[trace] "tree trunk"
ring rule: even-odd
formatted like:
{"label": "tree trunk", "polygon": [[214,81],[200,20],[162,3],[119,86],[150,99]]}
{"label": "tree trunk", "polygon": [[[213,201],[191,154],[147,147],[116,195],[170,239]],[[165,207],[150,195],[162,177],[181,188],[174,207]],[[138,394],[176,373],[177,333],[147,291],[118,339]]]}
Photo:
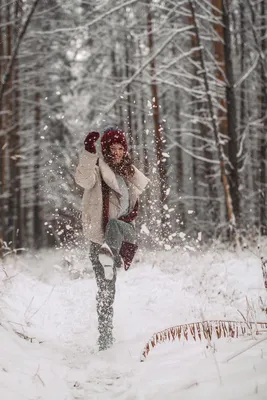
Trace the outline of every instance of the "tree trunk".
{"label": "tree trunk", "polygon": [[217,148],[220,167],[221,178],[224,190],[227,213],[231,231],[232,231],[234,243],[237,244],[237,233],[235,216],[232,203],[232,199],[227,175],[225,165],[223,151],[219,136],[219,132],[214,111],[213,101],[212,100],[208,78],[206,68],[204,53],[203,48],[200,37],[199,30],[196,18],[195,9],[195,0],[188,0],[190,10],[192,14],[194,29],[197,41],[197,45],[200,50],[201,73],[203,77],[209,112],[214,135]]}
{"label": "tree trunk", "polygon": [[265,60],[266,56],[266,17],[265,12],[266,14],[265,0],[263,0],[259,3],[261,20],[260,31],[261,38],[259,40],[257,30],[255,26],[256,20],[255,5],[251,4],[251,0],[247,0],[248,7],[250,11],[251,19],[251,28],[256,47],[256,51],[258,52],[260,64],[261,92],[259,98],[260,108],[261,128],[259,134],[258,145],[259,171],[259,198],[258,202],[259,206],[259,225],[261,233],[265,235],[267,234],[267,230],[266,211],[265,212],[267,195],[266,184],[266,137],[267,121],[266,115],[267,107],[267,85],[266,62]]}
{"label": "tree trunk", "polygon": [[[200,164],[196,158],[197,157],[192,157],[192,174],[193,196],[193,207],[195,218],[199,217],[198,208],[198,202],[197,195],[198,197],[199,179],[198,180],[199,175],[198,173],[200,166]],[[195,102],[194,94],[192,92],[191,99],[192,104],[193,102],[192,108],[193,106],[192,112],[191,110],[192,115],[199,114],[201,109],[202,105],[199,101]],[[197,76],[197,64],[200,60],[200,55],[199,51],[195,51],[192,57],[194,61],[193,74],[195,76]],[[195,134],[192,140],[192,148],[196,150],[199,146],[199,142]],[[197,40],[196,35],[191,35],[191,47],[196,49],[197,45]],[[192,88],[196,88],[199,84],[197,79],[192,79]],[[203,129],[203,125],[201,123],[197,123],[201,133]],[[189,25],[193,23],[191,15],[189,18]],[[192,128],[194,128],[194,123],[192,123]]]}
{"label": "tree trunk", "polygon": [[[160,115],[159,104],[158,89],[155,77],[156,71],[156,65],[155,58],[152,58],[150,64],[151,83],[152,99],[153,116],[154,124],[154,132],[156,151],[157,165],[159,178],[160,192],[160,210],[161,220],[160,233],[165,239],[168,235],[169,229],[167,216],[166,210],[163,208],[166,202],[167,180],[167,176],[165,164],[163,154],[163,148],[164,146],[162,132],[160,121]],[[151,11],[151,0],[147,0],[147,21],[148,41],[148,45],[150,53],[152,55],[154,50],[153,35],[152,13]]]}
{"label": "tree trunk", "polygon": [[[245,20],[245,9],[244,5],[243,0],[240,0],[240,4],[239,8],[240,14],[240,66],[241,77],[245,70],[245,45],[246,41]],[[246,100],[245,96],[246,92],[246,85],[244,81],[243,81],[240,86],[240,141],[244,130],[247,123],[246,116]],[[243,157],[246,152],[246,148],[244,147]],[[247,182],[245,186],[248,186]],[[242,163],[240,163],[241,165],[240,166],[242,167]],[[244,145],[245,147],[245,142]]]}
{"label": "tree trunk", "polygon": [[[118,71],[116,63],[116,56],[114,48],[112,48],[111,53],[112,71],[112,73],[116,83],[120,80],[119,79]],[[121,102],[120,101],[118,106],[118,104],[115,104],[114,108],[116,117],[117,116],[119,116],[119,123],[121,128],[123,128],[123,114]]]}
{"label": "tree trunk", "polygon": [[[214,46],[215,58],[217,65],[216,74],[216,78],[221,82],[225,83],[224,75],[226,74],[225,65],[225,54],[224,41],[224,28],[222,23],[214,23],[214,28],[216,32],[219,39],[214,41]],[[220,102],[220,107],[218,110],[219,129],[220,133],[226,137],[228,136],[228,124],[227,117],[224,111],[227,109],[227,104],[226,97],[221,97]],[[221,22],[223,11],[223,0],[212,0],[212,4],[217,8],[217,10],[213,9],[214,16]]]}
{"label": "tree trunk", "polygon": [[[238,142],[236,122],[237,121],[236,104],[234,89],[234,81],[232,57],[230,25],[229,6],[229,0],[213,0],[213,4],[219,11],[214,10],[214,15],[218,18],[222,17],[222,23],[218,23],[214,24],[217,34],[220,39],[215,41],[215,56],[218,67],[217,70],[217,79],[225,83],[224,73],[226,77],[226,90],[225,99],[224,97],[220,99],[221,106],[218,111],[219,125],[220,133],[226,137],[228,136],[229,140],[225,149],[228,155],[230,166],[228,169],[228,178],[231,195],[233,203],[233,208],[236,220],[237,226],[239,226],[240,218],[240,204],[239,183],[238,162],[237,158],[238,148]],[[224,110],[226,110],[226,116],[224,111]]]}
{"label": "tree trunk", "polygon": [[261,93],[260,112],[261,122],[262,128],[260,132],[261,137],[260,138],[260,195],[259,199],[260,215],[260,219],[261,233],[266,236],[267,232],[266,205],[267,198],[266,187],[266,149],[267,143],[266,139],[267,129],[267,89],[266,68],[266,64],[265,60],[266,56],[266,13],[265,0],[261,0],[261,27],[260,31],[261,49],[262,54],[263,58],[261,65]]}
{"label": "tree trunk", "polygon": [[[219,206],[215,203],[217,200],[217,192],[215,175],[211,163],[207,161],[203,166],[205,181],[204,183],[208,186],[208,199],[204,206],[202,205],[200,209],[205,216],[209,214],[211,217],[211,222],[218,222],[220,214]],[[205,106],[205,102],[198,100],[192,113],[192,114],[196,113],[199,117],[198,127],[201,139],[210,139],[210,129],[202,122],[204,118]],[[202,163],[193,157],[192,161],[193,165],[193,194],[196,199],[198,194],[197,188],[200,182],[200,177],[203,175],[202,170],[199,172],[200,167],[202,167]],[[195,67],[193,72],[194,76],[198,76],[198,73],[196,65],[201,62],[201,55],[199,50],[194,52],[193,57]],[[214,159],[211,149],[210,151],[208,143],[204,145],[203,155],[206,160],[213,160]],[[219,113],[218,117],[219,121],[219,125],[221,129],[225,129],[225,119],[219,109]],[[217,42],[215,42],[215,54],[217,63],[221,56],[221,47],[217,46]],[[192,48],[197,48],[198,44],[196,35],[193,35],[191,39],[191,44]],[[193,142],[193,149],[197,149],[200,145],[194,135]],[[193,80],[192,85],[195,88],[201,89],[198,80]],[[195,208],[194,208],[197,218],[199,214],[197,204],[198,201],[195,200]],[[217,78],[222,80],[222,74],[220,69],[217,69]],[[192,16],[189,19],[189,23],[193,25]],[[195,100],[194,96],[192,100]]]}
{"label": "tree trunk", "polygon": [[[141,83],[140,92],[140,105],[141,109],[140,114],[140,122],[141,132],[140,137],[141,135],[140,144],[142,145],[143,155],[143,159],[139,161],[142,161],[144,173],[148,178],[150,174],[149,163],[148,145],[147,140],[147,127],[145,109],[145,98],[143,77],[143,73],[141,71],[140,76]],[[145,222],[149,224],[151,221],[151,203],[150,190],[146,190],[143,197],[142,195],[140,198],[141,205],[144,210],[145,216]],[[142,50],[138,42],[139,62],[140,62],[139,66],[141,66],[143,62]]]}
{"label": "tree trunk", "polygon": [[[21,149],[20,148],[20,139],[19,135],[20,121],[20,100],[19,77],[19,62],[17,58],[14,67],[15,93],[15,97],[14,106],[15,110],[14,117],[14,141],[16,152],[16,160],[15,171],[16,181],[15,185],[16,189],[15,193],[16,197],[16,208],[17,226],[18,232],[17,230],[16,248],[21,248],[24,235],[24,231],[23,216],[22,212],[23,208],[22,204],[21,187],[21,171],[19,166]],[[15,31],[18,32],[21,19],[21,7],[19,4],[19,0],[15,4],[15,16],[16,20],[15,27]]]}
{"label": "tree trunk", "polygon": [[[129,84],[126,89],[127,95],[126,99],[127,103],[127,114],[128,123],[127,121],[129,135],[130,153],[130,154],[133,159],[134,155],[134,149],[133,134],[132,113],[132,106],[131,89],[131,85]],[[125,73],[127,81],[130,77],[130,61],[129,46],[128,41],[127,34],[126,32],[125,39]]]}
{"label": "tree trunk", "polygon": [[232,54],[231,44],[230,21],[230,11],[229,0],[224,0],[223,5],[224,42],[225,68],[227,82],[226,91],[227,118],[228,126],[228,133],[229,139],[228,152],[230,164],[229,175],[229,180],[232,202],[233,200],[233,209],[238,227],[240,223],[240,202],[239,183],[238,160],[238,142],[236,121],[237,121],[236,103],[234,85],[234,78]]}
{"label": "tree trunk", "polygon": [[[8,219],[6,235],[6,239],[10,247],[15,248],[16,220],[16,218],[14,214],[15,204],[14,205],[15,200],[13,196],[13,190],[15,186],[14,177],[15,177],[14,164],[12,159],[13,155],[13,132],[12,128],[13,122],[13,95],[14,93],[12,85],[13,85],[13,69],[11,69],[6,80],[6,85],[5,87],[7,92],[4,99],[4,103],[7,105],[6,109],[5,128],[9,130],[9,133],[7,137],[7,154],[8,158],[7,162],[8,182],[7,188],[8,194],[8,205],[7,203],[8,213],[7,217]],[[7,49],[6,47],[8,64],[9,64],[12,56],[13,35],[12,26],[12,22],[13,16],[11,16],[11,5],[9,2],[6,6],[6,19],[7,23],[6,32]]]}
{"label": "tree trunk", "polygon": [[[6,157],[6,148],[5,144],[6,138],[3,134],[4,122],[4,112],[3,101],[0,97],[0,173],[0,233],[0,259],[3,255],[3,247],[5,227],[5,202],[4,198],[6,187],[6,167],[5,163]],[[2,78],[5,66],[4,61],[4,37],[2,28],[0,28],[0,75]],[[2,0],[0,0],[0,25],[5,23],[4,15],[3,10]]]}
{"label": "tree trunk", "polygon": [[[142,156],[141,155],[140,137],[140,133],[139,124],[140,120],[138,117],[137,109],[138,101],[137,93],[135,91],[132,95],[133,103],[133,124],[134,138],[133,136],[135,152],[134,153],[134,161],[135,159],[138,166],[138,168],[140,168]],[[142,129],[141,127],[141,131],[142,133]]]}
{"label": "tree trunk", "polygon": [[[176,172],[178,185],[177,186],[177,193],[178,197],[182,197],[184,193],[184,168],[182,150],[180,146],[176,146],[175,163],[176,161]],[[185,231],[186,227],[186,214],[184,202],[182,199],[176,203],[178,203],[177,210],[176,210],[179,217],[178,230],[181,226]],[[177,129],[180,125],[180,119],[179,92],[176,88],[174,92],[175,112],[175,119]],[[178,131],[176,137],[176,141],[181,142],[181,133],[180,136]]]}
{"label": "tree trunk", "polygon": [[[9,216],[12,227],[9,240],[12,241],[13,250],[21,247],[21,234],[20,229],[22,225],[20,219],[21,215],[20,210],[21,210],[20,197],[20,171],[19,164],[20,160],[19,156],[20,146],[18,132],[19,128],[19,64],[17,58],[14,61],[12,69],[10,73],[8,86],[10,91],[10,102],[9,109],[10,114],[9,125],[12,129],[9,129],[9,168],[10,176],[9,181],[10,185],[9,206]],[[12,20],[15,19],[15,22],[13,26],[10,25],[10,31],[8,36],[10,36],[10,46],[9,50],[10,58],[12,53],[14,44],[17,39],[16,37],[19,27],[19,5],[17,1],[14,5],[14,13],[10,11],[10,16]]]}
{"label": "tree trunk", "polygon": [[[34,195],[33,218],[33,225],[34,241],[36,249],[40,248],[43,242],[43,226],[41,201],[40,190],[40,147],[39,143],[40,139],[40,124],[41,120],[40,97],[40,93],[36,91],[35,96],[35,138],[34,142],[35,144],[34,153],[35,151],[34,158],[35,162],[34,163]],[[40,86],[37,79],[36,87]]]}

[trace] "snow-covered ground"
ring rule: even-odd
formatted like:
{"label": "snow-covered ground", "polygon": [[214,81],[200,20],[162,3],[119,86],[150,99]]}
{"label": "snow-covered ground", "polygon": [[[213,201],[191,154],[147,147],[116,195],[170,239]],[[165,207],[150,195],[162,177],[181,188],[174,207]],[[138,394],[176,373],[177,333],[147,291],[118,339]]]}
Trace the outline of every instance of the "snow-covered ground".
{"label": "snow-covered ground", "polygon": [[[50,251],[15,259],[7,259],[0,266],[0,340],[1,344],[0,361],[0,400],[33,400],[116,399],[120,400],[223,399],[267,399],[267,339],[267,333],[254,337],[241,337],[237,339],[213,339],[210,347],[207,342],[177,341],[157,345],[149,354],[145,362],[140,363],[140,355],[146,343],[153,333],[175,325],[209,319],[234,319],[242,321],[242,315],[261,321],[267,321],[267,317],[259,307],[259,295],[266,303],[267,292],[264,288],[259,257],[248,250],[238,253],[220,249],[201,252],[186,250],[139,254],[133,267],[128,271],[119,271],[115,304],[114,331],[116,342],[113,348],[103,352],[97,352],[97,320],[95,308],[96,285],[89,262],[78,253],[74,256],[76,272],[70,274],[67,267],[62,264],[62,252]],[[82,273],[85,266],[87,271]]]}

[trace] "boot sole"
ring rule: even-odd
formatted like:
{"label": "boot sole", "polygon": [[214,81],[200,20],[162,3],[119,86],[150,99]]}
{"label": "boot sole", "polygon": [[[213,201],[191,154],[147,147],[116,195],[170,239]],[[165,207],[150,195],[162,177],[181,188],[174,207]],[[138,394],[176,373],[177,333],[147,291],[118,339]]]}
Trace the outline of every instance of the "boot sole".
{"label": "boot sole", "polygon": [[110,280],[112,280],[114,275],[113,269],[113,265],[114,263],[112,257],[109,256],[105,254],[101,254],[100,252],[98,259],[99,257],[99,262],[100,262],[104,269],[105,279]]}

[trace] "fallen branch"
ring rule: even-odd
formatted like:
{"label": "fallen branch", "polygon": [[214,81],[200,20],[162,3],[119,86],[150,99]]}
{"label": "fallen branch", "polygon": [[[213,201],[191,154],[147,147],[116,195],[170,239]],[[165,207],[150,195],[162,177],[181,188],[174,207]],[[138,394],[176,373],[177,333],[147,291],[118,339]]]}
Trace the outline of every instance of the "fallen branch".
{"label": "fallen branch", "polygon": [[165,343],[163,342],[185,339],[187,342],[190,336],[195,341],[204,339],[211,340],[214,335],[218,338],[226,337],[237,338],[240,336],[251,335],[252,327],[256,325],[256,335],[267,331],[267,322],[256,322],[258,323],[247,321],[246,322],[240,321],[234,321],[213,320],[209,321],[204,321],[174,326],[154,334],[149,340],[145,346],[141,356],[141,362],[145,360],[152,349],[158,344]]}
{"label": "fallen branch", "polygon": [[30,342],[33,343],[35,341],[39,343],[40,344],[44,342],[42,341],[37,340],[35,337],[30,337],[27,335],[23,333],[18,331],[14,331],[17,335],[25,340]]}
{"label": "fallen branch", "polygon": [[18,331],[15,331],[16,334],[25,340],[30,341],[32,344],[33,342],[34,338],[35,339],[34,337],[30,337],[23,333]]}

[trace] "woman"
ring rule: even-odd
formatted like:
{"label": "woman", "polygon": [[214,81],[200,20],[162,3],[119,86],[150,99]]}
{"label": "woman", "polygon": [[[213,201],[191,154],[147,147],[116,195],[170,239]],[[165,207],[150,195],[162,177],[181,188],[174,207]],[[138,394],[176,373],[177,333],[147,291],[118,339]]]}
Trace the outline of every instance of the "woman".
{"label": "woman", "polygon": [[114,128],[109,128],[104,131],[101,141],[102,156],[97,153],[95,144],[101,135],[97,132],[90,132],[84,141],[85,149],[80,158],[75,177],[77,183],[85,189],[83,194],[82,209],[83,230],[85,236],[90,242],[90,256],[95,274],[98,288],[97,297],[98,328],[99,334],[98,344],[101,351],[110,347],[113,342],[112,332],[113,328],[113,308],[117,270],[123,265],[127,271],[137,249],[134,221],[138,213],[138,198],[146,186],[149,180],[133,165],[128,153],[128,148],[124,131]]}

